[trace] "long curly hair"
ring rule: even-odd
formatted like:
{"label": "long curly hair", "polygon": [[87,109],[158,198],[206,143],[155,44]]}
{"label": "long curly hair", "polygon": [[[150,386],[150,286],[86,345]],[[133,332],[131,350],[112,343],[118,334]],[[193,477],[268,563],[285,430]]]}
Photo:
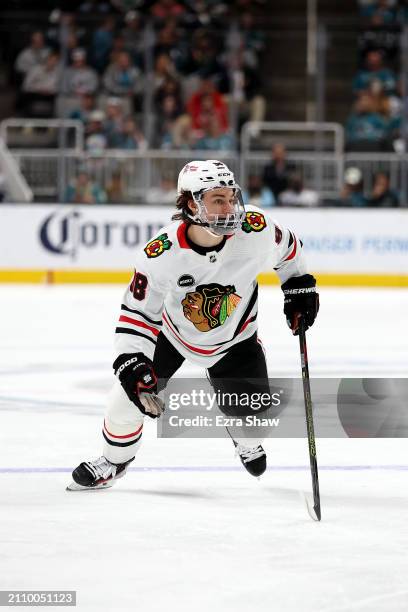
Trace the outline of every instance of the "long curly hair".
{"label": "long curly hair", "polygon": [[172,220],[182,220],[187,223],[191,223],[190,219],[189,219],[188,215],[191,211],[188,204],[193,198],[191,191],[183,191],[182,194],[177,197],[176,203],[176,207],[178,211],[172,216]]}

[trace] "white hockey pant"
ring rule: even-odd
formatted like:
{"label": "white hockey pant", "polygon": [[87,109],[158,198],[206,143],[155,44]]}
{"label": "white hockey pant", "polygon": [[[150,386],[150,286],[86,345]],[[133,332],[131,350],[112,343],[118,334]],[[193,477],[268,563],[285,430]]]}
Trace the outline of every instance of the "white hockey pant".
{"label": "white hockey pant", "polygon": [[103,455],[110,461],[115,464],[123,463],[134,457],[140,447],[143,429],[144,416],[140,411],[136,405],[129,400],[119,381],[116,380],[108,396],[103,429],[103,436],[104,440],[103,449]]}

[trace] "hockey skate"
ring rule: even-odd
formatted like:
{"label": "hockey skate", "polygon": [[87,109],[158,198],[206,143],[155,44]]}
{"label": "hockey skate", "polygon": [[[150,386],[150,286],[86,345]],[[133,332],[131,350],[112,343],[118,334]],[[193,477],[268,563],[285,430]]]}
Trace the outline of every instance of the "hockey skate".
{"label": "hockey skate", "polygon": [[72,473],[73,481],[66,489],[68,491],[94,490],[112,487],[116,480],[124,476],[128,465],[133,461],[134,457],[126,462],[119,464],[113,464],[103,456],[97,459],[86,462],[82,462]]}
{"label": "hockey skate", "polygon": [[236,454],[239,456],[242,463],[248,473],[255,477],[260,477],[265,472],[267,465],[266,458],[266,454],[261,444],[256,447],[247,447],[240,444],[233,440],[236,450]]}

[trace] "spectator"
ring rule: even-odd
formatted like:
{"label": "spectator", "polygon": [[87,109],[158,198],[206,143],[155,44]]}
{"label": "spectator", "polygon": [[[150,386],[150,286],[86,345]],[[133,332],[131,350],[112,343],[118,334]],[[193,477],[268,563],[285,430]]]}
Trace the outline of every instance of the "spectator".
{"label": "spectator", "polygon": [[184,54],[182,48],[182,44],[180,39],[180,35],[178,31],[174,20],[168,20],[164,27],[158,31],[156,43],[154,47],[154,56],[156,57],[163,53],[169,55],[177,68],[183,60]]}
{"label": "spectator", "polygon": [[215,114],[210,117],[204,132],[204,136],[197,140],[194,148],[200,150],[223,151],[231,151],[234,147],[234,142],[230,134],[221,128],[220,123],[220,118]]}
{"label": "spectator", "polygon": [[378,0],[372,3],[361,6],[360,11],[362,18],[366,21],[368,25],[376,27],[386,27],[395,24],[397,15],[396,16],[395,4],[394,0]]}
{"label": "spectator", "polygon": [[365,60],[366,68],[359,71],[353,80],[353,92],[358,94],[361,91],[370,89],[372,82],[376,81],[380,82],[385,94],[390,95],[396,90],[397,80],[393,71],[384,66],[383,57],[382,53],[377,50],[372,50],[367,53]]}
{"label": "spectator", "polygon": [[264,35],[261,31],[256,29],[254,16],[251,11],[244,11],[240,17],[240,30],[239,34],[241,39],[240,43],[242,47],[244,55],[244,65],[253,69],[257,68],[259,61],[259,57],[265,46]]}
{"label": "spectator", "polygon": [[164,97],[158,110],[156,118],[157,124],[155,145],[159,148],[166,148],[168,149],[173,148],[174,142],[174,130],[177,121],[183,113],[182,108],[176,96],[172,95]]}
{"label": "spectator", "polygon": [[172,176],[165,175],[161,179],[159,187],[148,189],[146,196],[146,201],[148,204],[163,205],[174,205],[174,202],[177,198],[177,191],[175,182]]}
{"label": "spectator", "polygon": [[24,99],[24,105],[25,111],[29,116],[42,117],[48,117],[54,115],[54,105],[55,97],[58,91],[61,69],[59,61],[59,55],[52,51],[47,57],[45,64],[39,64],[32,67],[27,73],[23,83],[22,89],[25,94]]}
{"label": "spectator", "polygon": [[74,49],[85,46],[87,39],[87,30],[76,23],[77,15],[72,10],[70,13],[67,6],[65,11],[60,11],[58,8],[52,11],[49,18],[50,26],[47,30],[47,38],[52,46],[55,48],[60,48],[61,44],[61,27],[63,30],[64,44],[70,52],[69,56],[62,60],[68,60],[71,56]]}
{"label": "spectator", "polygon": [[112,175],[111,179],[108,184],[106,189],[108,202],[117,204],[125,201],[125,196],[123,183],[121,171],[117,170]]}
{"label": "spectator", "polygon": [[397,207],[399,204],[399,198],[397,193],[390,188],[390,179],[388,173],[379,171],[375,175],[373,188],[368,201],[368,205],[376,207]]}
{"label": "spectator", "polygon": [[143,78],[140,70],[131,64],[130,55],[126,52],[120,52],[114,62],[109,65],[104,75],[103,79],[104,87],[109,95],[118,96],[127,96],[132,98],[143,90]]}
{"label": "spectator", "polygon": [[112,136],[111,141],[112,147],[125,150],[145,150],[147,146],[145,139],[133,118],[127,118],[124,122],[121,132],[116,133]]}
{"label": "spectator", "polygon": [[220,46],[219,42],[214,36],[210,36],[206,30],[198,30],[195,34],[189,50],[184,59],[180,60],[178,67],[183,74],[198,79],[212,80],[215,89],[220,93],[224,94],[229,92],[229,80],[227,72],[224,65],[220,61]]}
{"label": "spectator", "polygon": [[198,90],[191,97],[187,104],[187,108],[189,113],[192,118],[192,122],[193,128],[197,130],[204,129],[208,123],[209,118],[214,114],[218,117],[221,129],[228,130],[228,109],[223,97],[215,88],[213,81],[208,79],[202,79]]}
{"label": "spectator", "polygon": [[65,201],[68,203],[91,204],[102,204],[106,202],[107,198],[105,191],[97,184],[91,181],[89,174],[86,170],[80,170],[77,178],[68,185],[65,196]]}
{"label": "spectator", "polygon": [[133,10],[126,12],[125,19],[126,26],[121,32],[124,43],[124,50],[128,52],[130,55],[134,64],[140,68],[143,68],[144,64],[144,33],[142,29],[142,23],[139,12]]}
{"label": "spectator", "polygon": [[62,59],[64,66],[69,66],[71,62],[72,56],[74,50],[80,47],[78,37],[76,33],[71,31],[72,32],[68,32],[66,39],[66,49],[64,55]]}
{"label": "spectator", "polygon": [[265,98],[261,93],[261,80],[257,70],[245,66],[242,51],[238,51],[232,55],[229,61],[230,74],[232,78],[231,98],[238,106],[239,112],[240,126],[246,121],[264,121],[266,110],[266,102]]}
{"label": "spectator", "polygon": [[104,128],[105,113],[100,110],[95,110],[90,113],[86,131],[87,135],[85,142],[86,150],[92,155],[100,155],[107,149],[108,141]]}
{"label": "spectator", "polygon": [[186,13],[183,17],[183,25],[193,30],[199,27],[206,26],[210,25],[212,17],[211,14],[210,6],[212,3],[205,0],[185,0],[184,3],[187,9]]}
{"label": "spectator", "polygon": [[387,139],[389,134],[387,118],[375,111],[375,102],[372,95],[367,92],[362,92],[354,105],[354,112],[348,117],[345,128],[346,136],[346,144],[347,150],[368,151],[374,151],[384,149],[388,146]]}
{"label": "spectator", "polygon": [[15,62],[15,68],[21,78],[25,77],[31,69],[44,63],[51,50],[45,45],[45,41],[43,33],[40,31],[36,31],[32,33],[30,46],[23,49],[18,55]]}
{"label": "spectator", "polygon": [[125,46],[125,41],[124,37],[120,34],[113,39],[113,44],[112,51],[110,55],[110,64],[112,64],[116,63],[118,58],[121,53],[126,52],[127,52],[127,50]]}
{"label": "spectator", "polygon": [[265,166],[263,173],[263,184],[271,190],[276,200],[277,200],[280,194],[287,188],[288,184],[289,175],[294,171],[294,166],[286,160],[287,154],[284,145],[278,143],[273,146],[272,153],[272,161]]}
{"label": "spectator", "polygon": [[84,124],[85,128],[90,120],[90,115],[96,108],[95,96],[92,94],[83,94],[79,99],[79,106],[71,111],[69,117],[71,119],[78,120]]}
{"label": "spectator", "polygon": [[182,114],[177,120],[174,124],[173,133],[173,148],[177,150],[183,150],[187,151],[193,148],[194,141],[194,137],[192,127],[192,121],[190,115]]}
{"label": "spectator", "polygon": [[155,95],[155,103],[157,108],[160,108],[162,105],[163,99],[168,96],[176,97],[178,107],[183,108],[181,89],[180,82],[174,78],[169,76],[165,76],[163,83],[157,88]]}
{"label": "spectator", "polygon": [[156,57],[153,76],[154,80],[154,91],[159,90],[163,85],[168,78],[172,79],[177,80],[177,74],[173,63],[169,55],[164,53],[161,53]]}
{"label": "spectator", "polygon": [[61,88],[61,93],[72,96],[80,96],[88,93],[92,94],[95,93],[98,87],[98,76],[94,69],[87,65],[86,60],[86,53],[84,49],[78,48],[72,52],[72,65],[64,69]]}
{"label": "spectator", "polygon": [[363,179],[361,170],[356,167],[350,167],[345,172],[345,177],[344,175],[345,182],[341,194],[342,204],[346,206],[359,207],[363,207],[367,205],[367,200],[364,195],[363,186]]}
{"label": "spectator", "polygon": [[260,176],[252,174],[253,175],[249,175],[247,191],[244,191],[243,197],[246,205],[264,208],[274,206],[276,202],[272,192],[270,189],[262,185],[262,180]]}
{"label": "spectator", "polygon": [[111,97],[107,99],[106,110],[106,118],[104,123],[104,127],[108,140],[110,147],[112,144],[112,142],[115,138],[117,134],[121,132],[123,128],[124,116],[123,111],[123,107],[121,99],[116,97]]}
{"label": "spectator", "polygon": [[288,188],[279,194],[279,204],[282,206],[289,206],[308,207],[317,206],[319,203],[319,196],[317,192],[313,190],[307,189],[304,186],[302,178],[300,175],[294,174],[289,179]]}
{"label": "spectator", "polygon": [[100,27],[95,31],[92,39],[91,50],[91,56],[93,65],[99,73],[102,73],[108,65],[109,59],[113,46],[115,23],[115,18],[112,16],[107,16],[104,20]]}
{"label": "spectator", "polygon": [[180,3],[175,0],[157,0],[151,8],[151,13],[154,18],[162,22],[166,22],[168,20],[172,18],[180,18],[185,12],[185,7]]}

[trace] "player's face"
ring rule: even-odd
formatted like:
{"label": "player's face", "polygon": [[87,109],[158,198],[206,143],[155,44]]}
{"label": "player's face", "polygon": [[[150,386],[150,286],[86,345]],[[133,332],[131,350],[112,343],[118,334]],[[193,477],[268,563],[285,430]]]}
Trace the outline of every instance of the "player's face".
{"label": "player's face", "polygon": [[234,189],[223,187],[207,191],[209,192],[204,193],[203,200],[207,213],[208,214],[213,214],[223,216],[234,213],[235,211],[236,196]]}

